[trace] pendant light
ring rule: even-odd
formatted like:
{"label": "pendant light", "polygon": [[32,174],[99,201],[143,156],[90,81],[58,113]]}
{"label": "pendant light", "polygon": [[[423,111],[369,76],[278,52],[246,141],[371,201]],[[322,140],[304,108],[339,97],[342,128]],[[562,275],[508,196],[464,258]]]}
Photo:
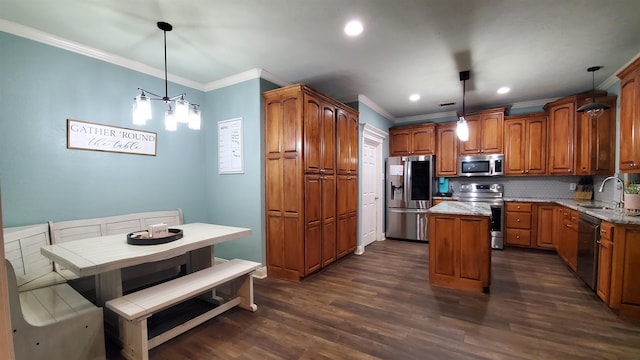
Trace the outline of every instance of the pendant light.
{"label": "pendant light", "polygon": [[587,69],[587,71],[592,73],[592,102],[584,105],[578,108],[576,112],[585,112],[592,119],[596,119],[600,117],[604,112],[606,110],[610,108],[610,106],[606,104],[596,102],[595,89],[595,72],[602,68],[601,66],[595,66]]}
{"label": "pendant light", "polygon": [[176,131],[178,123],[187,123],[190,129],[199,130],[201,125],[201,115],[198,104],[189,103],[185,98],[185,94],[183,93],[173,97],[168,97],[167,58],[166,33],[172,30],[172,25],[165,22],[157,22],[157,27],[164,32],[164,64],[165,86],[165,95],[161,96],[139,87],[140,94],[134,98],[133,111],[133,123],[136,125],[145,125],[147,120],[151,120],[152,116],[151,109],[151,100],[160,100],[167,104],[168,108],[165,114],[165,129],[169,131]]}
{"label": "pendant light", "polygon": [[459,73],[460,81],[463,81],[463,102],[462,113],[457,122],[456,130],[456,134],[459,140],[463,142],[469,140],[469,130],[468,125],[464,117],[465,115],[465,100],[466,84],[466,80],[469,80],[470,76],[470,71],[468,70],[466,71],[462,71]]}

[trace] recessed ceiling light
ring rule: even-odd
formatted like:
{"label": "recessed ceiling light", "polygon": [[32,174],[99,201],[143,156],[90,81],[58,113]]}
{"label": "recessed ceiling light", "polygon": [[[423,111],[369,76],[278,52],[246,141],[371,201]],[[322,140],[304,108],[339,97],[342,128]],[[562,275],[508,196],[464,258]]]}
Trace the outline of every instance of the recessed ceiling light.
{"label": "recessed ceiling light", "polygon": [[363,25],[361,21],[357,20],[350,20],[345,26],[344,31],[347,35],[352,36],[356,36],[360,35],[363,31]]}
{"label": "recessed ceiling light", "polygon": [[409,96],[409,100],[414,102],[419,100],[420,99],[420,95],[418,94],[413,94]]}
{"label": "recessed ceiling light", "polygon": [[505,94],[509,92],[510,92],[511,89],[510,88],[505,86],[506,87],[502,87],[497,90],[497,93],[500,94]]}

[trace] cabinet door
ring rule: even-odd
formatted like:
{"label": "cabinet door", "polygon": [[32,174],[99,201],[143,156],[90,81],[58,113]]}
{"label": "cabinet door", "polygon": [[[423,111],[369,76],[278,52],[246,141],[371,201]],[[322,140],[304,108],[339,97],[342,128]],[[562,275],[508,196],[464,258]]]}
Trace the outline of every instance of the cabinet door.
{"label": "cabinet door", "polygon": [[551,107],[549,118],[549,162],[548,160],[549,172],[552,175],[570,175],[574,174],[574,148],[575,136],[574,132],[575,124],[575,104],[571,102],[564,104],[558,105]]}
{"label": "cabinet door", "polygon": [[612,263],[613,257],[613,236],[612,238],[613,227],[611,223],[603,222],[601,226],[601,234],[598,249],[599,253],[596,292],[601,299],[607,304],[609,303],[611,284]]}
{"label": "cabinet door", "polygon": [[412,144],[413,149],[412,153],[415,155],[430,155],[435,154],[435,124],[429,124],[427,125],[422,125],[413,129],[411,132]]}
{"label": "cabinet door", "polygon": [[357,177],[352,175],[339,175],[337,178],[337,209],[336,213],[337,219],[337,257],[340,258],[355,250],[357,243]]}
{"label": "cabinet door", "polygon": [[342,174],[357,173],[358,161],[358,120],[357,116],[342,109],[337,109],[337,142],[336,146],[337,150],[337,171]]}
{"label": "cabinet door", "polygon": [[504,117],[503,113],[481,114],[481,130],[480,135],[481,153],[490,154],[494,153],[498,154],[503,152],[503,125]]}
{"label": "cabinet door", "polygon": [[334,106],[327,103],[322,103],[322,120],[321,124],[322,142],[321,173],[334,173],[335,169],[336,157],[335,143],[336,139],[336,110]]}
{"label": "cabinet door", "polygon": [[305,275],[310,274],[320,269],[322,258],[322,209],[322,190],[321,177],[318,175],[307,175],[305,178]]}
{"label": "cabinet door", "polygon": [[319,173],[323,165],[323,114],[321,101],[305,93],[304,98],[304,142],[305,172],[310,173]]}
{"label": "cabinet door", "polygon": [[437,130],[437,140],[436,173],[437,176],[457,176],[458,158],[458,142],[455,129],[457,124],[453,123],[448,123],[446,124],[438,125]]}
{"label": "cabinet door", "polygon": [[621,172],[630,173],[640,172],[640,150],[637,145],[640,141],[640,75],[632,73],[621,80],[620,99],[620,158],[619,167]]}
{"label": "cabinet door", "polygon": [[553,232],[554,228],[553,225],[555,220],[556,206],[552,205],[537,205],[537,219],[536,246],[540,248],[553,249],[554,247],[553,239],[554,237]]}
{"label": "cabinet door", "polygon": [[528,175],[544,175],[547,171],[547,156],[546,152],[547,146],[547,116],[528,119],[525,124],[525,161],[526,166],[525,173]]}
{"label": "cabinet door", "polygon": [[465,117],[468,125],[469,131],[469,139],[463,142],[459,142],[460,146],[460,155],[476,155],[481,153],[482,149],[482,124],[480,115],[470,115]]}
{"label": "cabinet door", "polygon": [[525,124],[525,120],[506,120],[504,124],[505,160],[505,165],[504,169],[505,175],[524,175],[526,170],[525,159],[526,132]]}
{"label": "cabinet door", "polygon": [[287,92],[282,95],[279,91],[265,95],[265,191],[267,268],[269,275],[298,281],[304,273],[304,235],[305,230],[304,205],[305,182],[302,176],[304,171],[302,157],[303,130],[302,113],[303,115],[301,92]]}
{"label": "cabinet door", "polygon": [[410,150],[411,132],[409,129],[404,128],[395,128],[389,130],[389,138],[390,156],[403,156],[411,154]]}
{"label": "cabinet door", "polygon": [[334,175],[326,175],[321,178],[322,207],[321,211],[322,217],[322,267],[324,267],[336,260],[337,252],[337,240],[336,233],[337,229],[336,212],[336,181]]}

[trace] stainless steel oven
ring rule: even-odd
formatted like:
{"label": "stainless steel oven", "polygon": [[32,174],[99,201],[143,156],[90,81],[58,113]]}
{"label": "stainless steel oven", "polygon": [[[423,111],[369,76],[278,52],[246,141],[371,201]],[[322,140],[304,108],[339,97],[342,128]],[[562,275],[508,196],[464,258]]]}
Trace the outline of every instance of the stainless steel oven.
{"label": "stainless steel oven", "polygon": [[504,245],[504,215],[503,184],[483,184],[467,183],[460,186],[459,201],[474,203],[487,203],[490,205],[492,214],[491,219],[491,245],[492,249],[503,249]]}

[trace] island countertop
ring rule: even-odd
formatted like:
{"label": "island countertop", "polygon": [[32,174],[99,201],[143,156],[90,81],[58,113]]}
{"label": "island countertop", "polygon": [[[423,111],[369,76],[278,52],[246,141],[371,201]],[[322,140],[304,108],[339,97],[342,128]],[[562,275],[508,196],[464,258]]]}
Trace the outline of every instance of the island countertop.
{"label": "island countertop", "polygon": [[434,214],[468,215],[471,216],[491,216],[492,214],[490,206],[488,203],[472,203],[453,201],[445,201],[428,209],[428,212]]}

